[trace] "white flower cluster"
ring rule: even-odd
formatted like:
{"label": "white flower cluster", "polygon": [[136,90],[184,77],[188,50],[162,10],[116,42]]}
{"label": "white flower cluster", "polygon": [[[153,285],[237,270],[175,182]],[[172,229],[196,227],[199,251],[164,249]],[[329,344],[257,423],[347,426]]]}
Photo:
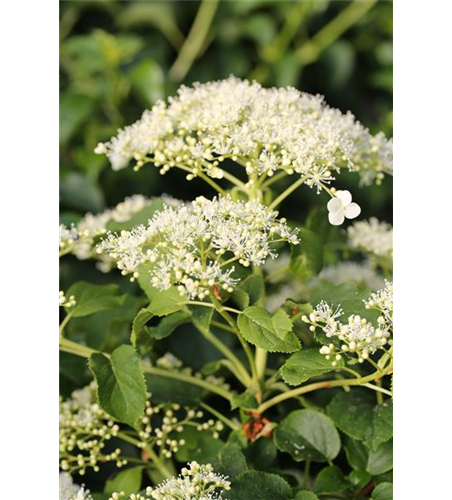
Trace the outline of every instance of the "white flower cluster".
{"label": "white flower cluster", "polygon": [[75,296],[71,295],[67,298],[64,292],[65,291],[59,291],[59,306],[68,308],[72,307],[77,304],[76,303]]}
{"label": "white flower cluster", "polygon": [[90,492],[83,487],[73,483],[73,479],[68,473],[62,472],[59,476],[59,500],[93,500]]}
{"label": "white flower cluster", "polygon": [[103,411],[95,401],[96,386],[94,382],[89,385],[73,392],[70,398],[64,401],[60,400],[60,432],[59,436],[60,458],[60,466],[62,470],[71,472],[78,471],[79,474],[84,475],[88,467],[99,470],[98,462],[114,461],[118,467],[125,465],[126,461],[120,459],[120,450],[117,449],[110,453],[104,453],[105,443],[118,434],[119,427],[108,414]]}
{"label": "white flower cluster", "polygon": [[[96,214],[87,213],[77,224],[73,224],[69,227],[63,224],[60,225],[59,251],[61,256],[68,254],[73,254],[80,260],[84,260],[94,258],[98,260],[97,267],[103,272],[109,272],[115,263],[105,255],[99,255],[95,250],[95,245],[99,237],[107,232],[108,226],[111,222],[121,223],[129,221],[134,215],[140,212],[148,206],[154,200],[145,197],[139,193],[126,198],[115,207]],[[161,197],[165,204],[173,206],[181,206],[182,202],[167,195],[162,195]]]}
{"label": "white flower cluster", "polygon": [[[223,491],[216,490],[224,490],[229,491],[231,487],[227,477],[215,473],[212,466],[208,464],[203,465],[193,461],[183,468],[179,477],[168,479],[154,489],[150,487],[147,488],[145,494],[133,494],[129,496],[129,500],[221,500]],[[119,500],[125,497],[123,491],[112,495],[109,500]]]}
{"label": "white flower cluster", "polygon": [[376,272],[375,267],[371,261],[367,260],[361,263],[343,261],[335,265],[325,267],[315,279],[310,282],[310,288],[314,288],[324,283],[338,285],[350,282],[354,282],[365,288],[373,290],[378,290],[384,286],[384,280],[381,275]]}
{"label": "white flower cluster", "polygon": [[321,347],[320,353],[325,355],[326,359],[331,359],[334,367],[342,359],[343,354],[356,355],[360,364],[377,350],[392,344],[392,313],[393,309],[392,296],[392,283],[386,282],[386,287],[371,296],[368,301],[364,301],[367,308],[377,309],[384,313],[378,319],[376,326],[358,315],[350,315],[346,323],[342,323],[338,318],[344,314],[339,305],[334,309],[323,300],[310,315],[301,317],[304,322],[311,324],[310,330],[314,331],[318,327],[324,332],[327,338],[331,338],[337,341]]}
{"label": "white flower cluster", "polygon": [[126,167],[131,160],[135,160],[137,169],[151,161],[163,174],[175,166],[187,171],[189,180],[203,172],[213,178],[222,178],[225,172],[219,166],[227,157],[244,166],[251,180],[263,174],[270,176],[277,171],[285,171],[288,175],[297,173],[306,178],[306,184],[320,188],[334,180],[333,173],[343,168],[359,172],[364,183],[369,184],[375,180],[380,181],[385,172],[392,172],[392,142],[381,133],[374,136],[349,112],[345,114],[326,105],[322,97],[303,93],[293,88],[264,88],[257,83],[231,77],[227,79],[203,84],[197,83],[191,88],[183,86],[178,90],[178,96],[165,102],[160,101],[150,110],[145,111],[140,120],[122,130],[107,143],[98,145],[95,151],[108,156],[114,170]]}
{"label": "white flower cluster", "polygon": [[362,251],[370,253],[378,257],[392,259],[393,253],[393,229],[392,225],[386,222],[379,221],[378,219],[373,217],[366,221],[360,221],[355,223],[347,228],[347,233],[350,247]]}
{"label": "white flower cluster", "polygon": [[210,200],[200,197],[191,203],[176,209],[169,207],[155,213],[146,226],[140,226],[130,231],[122,231],[119,235],[110,233],[97,247],[99,253],[105,253],[116,260],[118,268],[125,274],[133,273],[132,279],[137,278],[144,268],[149,273],[152,286],[161,290],[166,290],[175,284],[182,295],[186,294],[191,298],[199,297],[202,301],[208,295],[214,285],[230,292],[238,280],[232,276],[235,268],[229,264],[237,262],[246,267],[251,264],[262,265],[268,257],[277,257],[272,248],[273,244],[282,241],[298,244],[297,230],[290,230],[284,219],[277,219],[277,212],[270,210],[256,200],[245,202],[232,200],[228,195]]}

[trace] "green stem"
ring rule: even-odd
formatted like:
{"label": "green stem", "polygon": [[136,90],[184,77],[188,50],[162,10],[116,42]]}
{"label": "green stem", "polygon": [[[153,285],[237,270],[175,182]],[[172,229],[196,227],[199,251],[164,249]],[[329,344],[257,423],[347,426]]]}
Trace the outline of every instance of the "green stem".
{"label": "green stem", "polygon": [[71,312],[69,312],[65,317],[61,323],[59,327],[59,336],[62,337],[66,326],[71,318]]}
{"label": "green stem", "polygon": [[146,451],[156,468],[165,478],[169,478],[173,475],[161,461],[151,446],[145,444],[144,448],[141,448],[141,442],[129,436],[119,432],[117,435],[117,437]]}
{"label": "green stem", "polygon": [[380,406],[383,402],[383,400],[381,396],[383,394],[390,396],[392,396],[392,393],[388,390],[384,388],[368,383],[367,384],[363,384],[364,387],[368,388],[377,392],[377,401]]}
{"label": "green stem", "polygon": [[203,0],[183,46],[178,55],[176,60],[169,71],[170,79],[174,81],[180,81],[184,79],[201,50],[206,39],[213,19],[219,3],[219,0]]}
{"label": "green stem", "polygon": [[211,322],[212,326],[214,326],[225,331],[236,334],[235,333],[235,330],[229,326],[225,324],[218,321],[212,320]]}
{"label": "green stem", "polygon": [[201,401],[200,404],[201,407],[208,411],[217,418],[234,431],[240,429],[240,425],[236,423],[229,419],[221,413],[216,410],[207,404]]}
{"label": "green stem", "polygon": [[295,182],[284,191],[269,205],[269,209],[274,209],[286,198],[294,191],[306,181],[306,177],[304,176],[303,176]]}
{"label": "green stem", "polygon": [[346,31],[360,20],[377,2],[377,0],[355,0],[336,17],[329,23],[316,33],[311,40],[304,44],[297,52],[297,56],[305,66],[317,61],[321,53],[341,36]]}
{"label": "green stem", "polygon": [[197,176],[202,179],[210,185],[220,194],[224,196],[226,195],[226,191],[222,188],[214,181],[207,175],[203,172],[199,172],[198,171]]}
{"label": "green stem", "polygon": [[[253,355],[249,346],[246,341],[243,337],[238,329],[234,320],[227,312],[230,308],[225,307],[211,294],[211,299],[217,311],[226,321],[234,331],[238,338],[244,350],[249,362],[252,375],[256,382],[258,381],[257,371]],[[240,314],[240,310],[236,312]]]}
{"label": "green stem", "polygon": [[246,369],[241,362],[230,349],[209,330],[197,327],[198,331],[202,334],[207,341],[208,341],[222,353],[231,363],[230,369],[237,379],[247,388],[250,382],[250,377]]}
{"label": "green stem", "polygon": [[311,463],[310,460],[306,460],[304,470],[303,480],[302,487],[303,489],[307,489],[309,488],[310,478],[310,467]]}
{"label": "green stem", "polygon": [[[266,350],[258,347],[256,347],[255,354],[255,361],[258,380],[263,383],[265,376],[265,370],[266,370],[268,354]],[[263,273],[262,269],[258,266],[253,266],[253,274],[260,277],[263,281]],[[261,307],[265,307],[265,287],[257,303]]]}
{"label": "green stem", "polygon": [[[359,386],[365,386],[367,383],[382,377],[382,372],[376,372],[365,377],[350,379],[332,380],[314,383],[306,385],[278,395],[260,405],[256,412],[262,413],[277,404],[281,403],[281,402],[294,397],[320,389],[336,387]],[[389,373],[387,370],[384,374]]]}

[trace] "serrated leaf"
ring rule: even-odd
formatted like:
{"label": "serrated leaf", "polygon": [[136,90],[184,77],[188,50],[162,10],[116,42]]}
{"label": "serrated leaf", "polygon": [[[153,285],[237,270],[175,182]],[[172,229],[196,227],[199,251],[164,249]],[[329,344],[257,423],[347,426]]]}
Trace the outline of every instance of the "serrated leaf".
{"label": "serrated leaf", "polygon": [[319,412],[309,409],[292,411],[280,424],[276,429],[274,433],[274,440],[277,448],[281,451],[290,453],[292,457],[295,461],[311,460],[317,462],[323,462],[334,459],[339,453],[341,444],[339,434],[330,418]]}
{"label": "serrated leaf", "polygon": [[318,348],[310,348],[308,349],[304,349],[293,354],[285,363],[280,370],[282,376],[285,382],[291,385],[298,385],[315,376],[319,376],[335,370],[344,365],[343,361],[338,362],[338,366],[333,367],[330,360],[328,360],[320,353]]}
{"label": "serrated leaf", "polygon": [[373,476],[377,476],[389,471],[393,468],[393,445],[392,441],[388,441],[380,445],[376,451],[369,450],[362,442],[349,438],[347,438],[345,448],[347,459],[350,466],[356,470],[368,472]]}
{"label": "serrated leaf", "polygon": [[66,293],[66,296],[74,296],[76,300],[76,304],[68,310],[72,317],[80,317],[89,315],[100,311],[112,309],[119,307],[123,304],[126,299],[126,295],[119,295],[120,291],[118,285],[113,284],[105,285],[100,285],[79,281],[70,287]]}
{"label": "serrated leaf", "polygon": [[130,495],[139,491],[141,487],[143,466],[138,466],[136,467],[132,467],[122,471],[117,474],[111,479],[107,480],[105,485],[104,492],[111,495],[115,492],[122,491],[127,495]]}
{"label": "serrated leaf", "polygon": [[348,479],[349,481],[354,488],[355,489],[361,489],[363,488],[371,481],[372,477],[368,472],[358,470],[354,470],[349,474]]}
{"label": "serrated leaf", "polygon": [[180,310],[188,300],[185,296],[181,296],[179,292],[176,287],[172,287],[167,290],[162,291],[160,290],[156,291],[152,296],[151,301],[147,309],[155,315],[158,316],[165,316]]}
{"label": "serrated leaf", "polygon": [[314,491],[317,493],[332,493],[341,492],[349,488],[349,484],[346,480],[340,468],[336,466],[328,466],[320,471],[314,482]]}
{"label": "serrated leaf", "polygon": [[189,309],[191,312],[191,320],[194,326],[200,330],[200,331],[207,332],[210,330],[210,326],[214,310],[215,309],[207,307],[201,306],[190,306]]}
{"label": "serrated leaf", "polygon": [[292,490],[289,484],[281,477],[275,474],[257,471],[247,471],[234,479],[231,486],[231,490],[227,492],[224,496],[226,500],[279,500],[287,500],[292,498]]}
{"label": "serrated leaf", "polygon": [[255,306],[251,306],[244,310],[238,317],[238,326],[241,333],[248,342],[270,352],[294,352],[300,349],[301,345],[299,339],[292,331],[293,325],[288,315],[284,311],[279,310],[272,316],[263,308]]}
{"label": "serrated leaf", "polygon": [[318,497],[312,492],[306,490],[302,490],[297,493],[294,499],[295,500],[318,500]]}
{"label": "serrated leaf", "polygon": [[95,377],[98,387],[97,393],[100,406],[115,419],[133,426],[144,411],[147,397],[145,381],[140,369],[139,358],[135,350],[131,346],[123,345],[114,350],[109,359],[101,353],[93,353],[89,360],[89,367]]}
{"label": "serrated leaf", "polygon": [[216,473],[227,476],[231,480],[247,471],[248,467],[244,456],[240,446],[236,443],[226,443],[213,461],[212,464]]}
{"label": "serrated leaf", "polygon": [[385,401],[383,405],[375,405],[375,400],[374,395],[363,390],[357,389],[347,392],[338,393],[328,406],[328,412],[331,417],[339,429],[349,436],[358,440],[363,441],[373,452],[377,449],[381,443],[389,440],[393,436],[392,411],[392,400]]}

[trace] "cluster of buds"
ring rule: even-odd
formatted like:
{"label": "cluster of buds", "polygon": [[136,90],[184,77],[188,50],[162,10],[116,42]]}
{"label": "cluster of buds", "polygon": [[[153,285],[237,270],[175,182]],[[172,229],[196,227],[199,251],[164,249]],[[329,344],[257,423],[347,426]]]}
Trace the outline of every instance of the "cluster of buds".
{"label": "cluster of buds", "polygon": [[76,301],[74,295],[70,295],[69,297],[66,297],[64,291],[59,291],[59,305],[62,307],[70,308],[76,305]]}

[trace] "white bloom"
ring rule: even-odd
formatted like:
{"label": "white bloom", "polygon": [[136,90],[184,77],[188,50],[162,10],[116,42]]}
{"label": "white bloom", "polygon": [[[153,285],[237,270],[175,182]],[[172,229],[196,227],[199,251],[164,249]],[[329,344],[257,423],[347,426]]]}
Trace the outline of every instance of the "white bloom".
{"label": "white bloom", "polygon": [[336,191],[335,196],[328,202],[327,206],[329,213],[328,217],[329,221],[332,225],[340,225],[344,222],[345,218],[350,219],[356,218],[361,213],[361,209],[358,204],[352,202],[352,194],[346,190],[344,191]]}
{"label": "white bloom", "polygon": [[362,262],[364,263],[348,262],[341,262],[335,265],[324,267],[318,276],[310,282],[310,288],[314,288],[324,283],[328,283],[338,285],[349,282],[355,282],[364,288],[368,288],[372,290],[377,290],[384,286],[384,280],[382,276],[378,274],[373,264],[369,261]]}
{"label": "white bloom", "polygon": [[109,233],[98,246],[98,252],[107,254],[116,261],[119,269],[125,274],[132,273],[132,280],[144,272],[149,273],[150,281],[155,288],[165,290],[175,285],[182,295],[186,293],[191,298],[198,297],[202,299],[208,295],[214,285],[231,292],[237,281],[233,276],[235,268],[229,264],[236,262],[248,268],[249,264],[262,265],[268,257],[276,257],[273,247],[274,241],[287,241],[293,244],[298,244],[297,231],[290,230],[284,219],[277,220],[277,212],[269,210],[256,200],[246,202],[233,200],[228,196],[210,200],[200,197],[190,204],[176,208],[168,207],[155,213],[146,226],[139,226],[130,231],[122,231],[119,235]]}
{"label": "white bloom", "polygon": [[327,106],[322,97],[300,92],[293,88],[264,88],[256,82],[250,82],[232,77],[227,79],[203,84],[195,83],[192,88],[181,86],[176,97],[169,98],[167,103],[160,101],[150,110],[144,112],[140,120],[122,130],[107,143],[98,145],[95,151],[108,156],[114,170],[125,167],[132,159],[136,162],[136,169],[151,161],[163,174],[175,167],[189,171],[188,179],[195,178],[201,171],[212,177],[221,178],[219,165],[228,157],[243,166],[249,175],[254,173],[271,175],[276,171],[284,171],[289,175],[297,173],[306,178],[307,184],[322,189],[324,184],[332,181],[332,171],[338,172],[344,168],[359,173],[364,183],[380,182],[385,172],[392,172],[392,143],[381,133],[374,136],[349,113],[344,114]]}
{"label": "white bloom", "polygon": [[72,477],[68,474],[63,472],[59,476],[59,500],[92,500],[89,490],[85,490],[84,487],[73,483]]}
{"label": "white bloom", "polygon": [[391,224],[379,220],[373,217],[366,221],[362,221],[356,222],[347,228],[347,234],[350,247],[356,249],[370,253],[380,257],[391,259],[393,252],[393,228]]}
{"label": "white bloom", "polygon": [[331,343],[321,347],[320,353],[325,355],[327,359],[332,359],[332,365],[336,367],[337,361],[341,360],[343,355],[356,355],[361,363],[379,349],[392,344],[392,335],[393,325],[392,321],[393,309],[392,295],[393,291],[392,283],[386,282],[385,288],[371,295],[371,299],[364,301],[366,308],[380,310],[382,314],[375,325],[358,315],[350,315],[344,324],[338,319],[343,313],[338,305],[335,310],[323,300],[310,315],[301,317],[303,321],[312,325],[310,329],[314,332],[317,328],[321,328],[328,338],[332,339]]}

